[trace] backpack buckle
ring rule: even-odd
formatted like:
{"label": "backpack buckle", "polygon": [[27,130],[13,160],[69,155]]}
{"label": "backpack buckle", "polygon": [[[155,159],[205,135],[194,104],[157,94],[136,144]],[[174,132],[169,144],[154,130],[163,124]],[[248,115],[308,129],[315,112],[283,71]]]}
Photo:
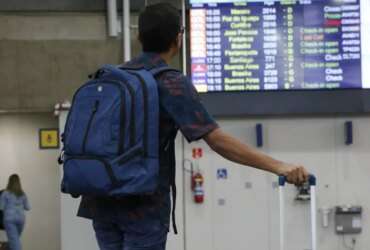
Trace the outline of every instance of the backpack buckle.
{"label": "backpack buckle", "polygon": [[62,150],[58,158],[58,164],[60,165],[64,164],[64,156],[65,152],[63,151]]}

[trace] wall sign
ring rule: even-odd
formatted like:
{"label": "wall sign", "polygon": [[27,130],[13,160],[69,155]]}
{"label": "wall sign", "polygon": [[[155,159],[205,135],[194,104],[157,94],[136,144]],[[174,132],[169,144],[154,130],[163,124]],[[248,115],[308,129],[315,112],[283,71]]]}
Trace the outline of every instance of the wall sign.
{"label": "wall sign", "polygon": [[199,159],[203,157],[203,149],[201,148],[193,148],[192,151],[192,157],[195,159]]}
{"label": "wall sign", "polygon": [[39,132],[39,145],[40,149],[58,149],[59,147],[59,130],[57,129],[40,129]]}
{"label": "wall sign", "polygon": [[225,181],[228,177],[228,174],[227,169],[223,168],[224,169],[218,169],[217,172],[217,179],[225,179]]}

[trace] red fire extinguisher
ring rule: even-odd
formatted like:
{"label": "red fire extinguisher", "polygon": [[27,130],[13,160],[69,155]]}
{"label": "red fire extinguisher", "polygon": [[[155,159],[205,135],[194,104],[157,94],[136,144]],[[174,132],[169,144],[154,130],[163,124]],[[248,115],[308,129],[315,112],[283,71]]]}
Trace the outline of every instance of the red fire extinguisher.
{"label": "red fire extinguisher", "polygon": [[192,175],[192,188],[193,192],[194,200],[195,203],[202,204],[204,201],[204,188],[203,186],[204,182],[204,178],[202,174],[198,172]]}

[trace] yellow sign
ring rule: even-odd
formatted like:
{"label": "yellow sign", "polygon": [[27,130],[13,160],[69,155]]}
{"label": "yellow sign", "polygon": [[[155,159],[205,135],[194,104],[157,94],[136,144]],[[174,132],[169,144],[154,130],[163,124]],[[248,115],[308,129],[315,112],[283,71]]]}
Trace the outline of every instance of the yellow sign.
{"label": "yellow sign", "polygon": [[57,129],[40,129],[39,136],[40,148],[43,149],[55,149],[59,148],[59,130]]}

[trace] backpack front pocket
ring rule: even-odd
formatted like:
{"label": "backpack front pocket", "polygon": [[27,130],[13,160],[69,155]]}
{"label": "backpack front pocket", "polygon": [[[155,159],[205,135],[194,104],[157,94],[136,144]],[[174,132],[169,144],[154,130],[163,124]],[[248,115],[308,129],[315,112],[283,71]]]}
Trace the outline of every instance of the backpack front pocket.
{"label": "backpack front pocket", "polygon": [[[121,138],[126,135],[125,130],[125,126],[127,118],[127,112],[126,101],[128,100],[126,90],[119,83],[108,82],[100,82],[84,86],[77,93],[73,102],[73,106],[70,111],[67,122],[65,131],[65,150],[68,155],[92,155],[102,157],[110,157],[120,153],[124,142]],[[118,126],[119,131],[113,130],[114,126]]]}
{"label": "backpack front pocket", "polygon": [[117,181],[114,175],[111,165],[106,161],[102,159],[91,157],[74,157],[67,159],[64,165],[64,173],[62,185],[62,191],[66,193],[84,195],[107,195],[111,189],[117,185]]}

